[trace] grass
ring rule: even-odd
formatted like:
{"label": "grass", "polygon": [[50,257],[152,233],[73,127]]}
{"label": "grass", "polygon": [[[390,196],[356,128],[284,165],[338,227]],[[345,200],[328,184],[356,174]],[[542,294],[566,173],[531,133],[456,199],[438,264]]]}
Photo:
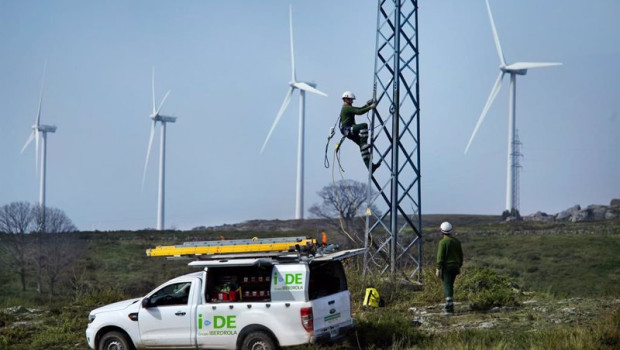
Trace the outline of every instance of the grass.
{"label": "grass", "polygon": [[[442,299],[440,282],[433,275],[436,244],[439,238],[432,224],[444,220],[444,216],[432,216],[424,220],[430,224],[423,231],[423,290],[415,290],[400,282],[373,276],[362,278],[355,264],[347,266],[354,318],[359,327],[345,342],[326,348],[335,350],[365,349],[614,349],[620,346],[620,304],[615,300],[620,294],[620,221],[581,223],[500,223],[488,217],[478,220],[473,216],[457,217],[455,223],[458,238],[462,241],[466,261],[455,287],[458,316],[451,318],[439,317]],[[93,308],[127,298],[141,296],[172,277],[188,272],[186,262],[147,258],[144,249],[188,241],[219,239],[221,232],[157,232],[141,231],[134,232],[78,233],[79,238],[88,242],[86,252],[74,265],[66,267],[67,276],[58,287],[58,294],[53,297],[36,293],[33,272],[29,271],[27,291],[22,293],[17,276],[0,265],[0,349],[87,349],[84,337],[87,313]],[[376,287],[387,304],[384,308],[367,309],[362,306],[365,288],[371,286]],[[274,234],[263,233],[260,237],[302,235],[315,236],[314,232],[286,232]],[[246,232],[226,233],[226,239],[247,238],[260,234]],[[35,312],[11,313],[5,309],[19,305],[34,308]],[[488,311],[494,307],[506,308],[500,312]],[[300,346],[292,349],[312,349],[316,346]],[[528,304],[533,298],[537,303]]]}

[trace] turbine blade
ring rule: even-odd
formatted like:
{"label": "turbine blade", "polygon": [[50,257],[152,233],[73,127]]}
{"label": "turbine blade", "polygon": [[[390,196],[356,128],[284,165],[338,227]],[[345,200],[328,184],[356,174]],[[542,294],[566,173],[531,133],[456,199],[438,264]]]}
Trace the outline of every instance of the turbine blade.
{"label": "turbine blade", "polygon": [[154,84],[155,86],[155,79],[154,77],[155,73],[155,69],[153,65],[152,70],[152,107],[153,115],[156,115],[155,96],[155,89]]}
{"label": "turbine blade", "polygon": [[35,160],[35,171],[38,172],[39,158],[39,148],[40,150],[39,143],[40,134],[39,136],[38,124],[37,127],[34,131],[35,135],[35,140],[36,148],[35,155],[36,153]]}
{"label": "turbine blade", "polygon": [[491,25],[495,43],[497,52],[501,63],[503,65],[505,65],[505,60],[501,46],[498,35],[493,18],[489,2],[490,1],[486,0],[486,4]]}
{"label": "turbine blade", "polygon": [[493,87],[485,105],[472,134],[467,145],[464,153],[468,153],[467,152],[473,140],[485,117],[489,109],[501,88],[502,80],[504,76],[505,72],[500,72]]}
{"label": "turbine blade", "polygon": [[295,60],[294,57],[294,49],[293,28],[292,9],[292,5],[289,5],[290,23],[290,41],[291,55],[292,75],[292,82],[296,82]]}
{"label": "turbine blade", "polygon": [[540,68],[563,65],[561,64],[563,63],[553,62],[518,62],[509,65],[505,67],[505,69],[510,70],[524,70],[536,68]]}
{"label": "turbine blade", "polygon": [[29,136],[20,153],[23,153],[24,151],[31,142],[33,141],[34,137],[34,130]]}
{"label": "turbine blade", "polygon": [[145,163],[143,175],[142,184],[142,190],[144,187],[145,179],[148,166],[149,159],[153,141],[154,138],[155,128],[156,121],[153,121],[150,134],[149,140],[146,157],[145,159]]}
{"label": "turbine blade", "polygon": [[164,97],[163,98],[159,106],[159,107],[155,113],[155,115],[159,115],[159,113],[164,103],[171,91],[172,90],[168,90]]}
{"label": "turbine blade", "polygon": [[262,153],[266,146],[275,128],[279,122],[291,99],[293,92],[294,88],[291,86],[287,92],[287,93],[284,100],[268,134],[260,151],[260,153]]}
{"label": "turbine blade", "polygon": [[46,72],[47,60],[45,60],[44,65],[43,75],[41,84],[40,93],[39,105],[38,108],[36,120],[36,123],[37,129],[40,124],[41,111],[42,107],[42,102],[44,90],[45,80],[46,76]]}
{"label": "turbine blade", "polygon": [[315,88],[304,82],[296,82],[292,84],[294,85],[293,86],[301,90],[307,91],[320,95],[328,97],[326,96],[328,95],[319,90]]}

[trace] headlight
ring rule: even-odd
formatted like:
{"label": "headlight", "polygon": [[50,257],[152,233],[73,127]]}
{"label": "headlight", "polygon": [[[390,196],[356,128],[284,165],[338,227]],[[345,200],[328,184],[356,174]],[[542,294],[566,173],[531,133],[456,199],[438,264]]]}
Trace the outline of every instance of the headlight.
{"label": "headlight", "polygon": [[91,314],[89,314],[88,318],[88,322],[91,323],[95,320],[96,316],[97,315]]}

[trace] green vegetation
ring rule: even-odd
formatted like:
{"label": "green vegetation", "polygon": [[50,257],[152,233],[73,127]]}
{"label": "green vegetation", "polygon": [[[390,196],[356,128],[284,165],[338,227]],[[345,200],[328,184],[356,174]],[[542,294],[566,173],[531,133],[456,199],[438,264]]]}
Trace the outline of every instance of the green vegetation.
{"label": "green vegetation", "polygon": [[[499,223],[496,217],[457,216],[453,221],[464,249],[466,262],[455,286],[457,315],[453,317],[440,317],[442,299],[440,282],[433,275],[436,244],[439,238],[436,228],[445,216],[424,217],[423,290],[412,288],[411,283],[374,276],[363,278],[356,263],[347,266],[354,316],[358,330],[342,343],[324,348],[333,350],[366,349],[615,349],[620,347],[620,221],[577,223],[541,223],[521,222]],[[265,233],[247,232],[230,233],[198,231],[186,232],[99,232],[71,233],[85,251],[73,264],[64,268],[52,295],[47,289],[37,293],[36,272],[31,267],[26,274],[26,291],[22,291],[19,275],[4,264],[0,266],[0,349],[87,349],[84,336],[88,312],[95,307],[144,294],[168,279],[188,271],[185,261],[170,261],[146,257],[145,250],[158,245],[169,245],[181,242],[219,239],[222,234],[228,239],[296,235],[318,236],[319,224],[317,231]],[[370,286],[378,288],[386,307],[369,309],[362,306],[365,288]],[[316,346],[301,346],[294,349],[314,349]],[[7,238],[0,234],[0,245]],[[0,263],[7,258],[0,253]]]}

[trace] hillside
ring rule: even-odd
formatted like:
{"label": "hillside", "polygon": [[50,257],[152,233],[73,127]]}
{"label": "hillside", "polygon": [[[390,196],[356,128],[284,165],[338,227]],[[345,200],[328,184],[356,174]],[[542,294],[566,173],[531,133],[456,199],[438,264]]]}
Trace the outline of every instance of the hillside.
{"label": "hillside", "polygon": [[[291,232],[295,231],[304,232],[314,232],[318,233],[333,227],[339,224],[337,219],[331,220],[311,218],[312,219],[296,220],[250,220],[234,224],[226,224],[218,226],[204,227],[195,227],[193,231],[221,232]],[[431,214],[422,216],[422,227],[438,227],[442,221],[449,220],[453,222],[457,225],[464,225],[499,222],[502,216],[482,215],[444,214]]]}
{"label": "hillside", "polygon": [[[613,349],[620,345],[620,303],[618,299],[620,292],[620,220],[581,222],[503,222],[497,217],[438,215],[424,218],[423,244],[424,290],[416,291],[383,279],[363,280],[355,262],[348,266],[349,283],[358,330],[345,342],[330,349],[407,349],[416,344],[416,348],[469,348],[536,349],[559,348]],[[0,265],[0,348],[21,349],[87,349],[83,337],[88,311],[106,303],[143,295],[165,280],[187,271],[186,262],[147,258],[145,250],[152,247],[190,241],[238,238],[301,235],[313,236],[322,230],[329,230],[330,239],[339,240],[336,231],[317,220],[292,228],[295,222],[266,221],[257,224],[242,223],[229,230],[213,228],[189,231],[87,232],[49,236],[44,242],[34,235],[29,237],[31,248],[42,242],[46,250],[66,244],[65,257],[75,253],[75,259],[65,262],[56,278],[54,294],[49,293],[49,275],[42,275],[41,294],[37,293],[36,269],[28,268],[25,293],[21,291],[18,275],[6,264]],[[437,239],[437,224],[448,217],[453,221],[465,251],[465,266],[456,286],[457,316],[448,319],[439,315],[441,297],[439,282],[431,275]],[[487,293],[477,287],[471,290],[472,280],[481,274],[497,273],[504,294]],[[388,303],[385,308],[367,310],[360,305],[367,285],[376,286]],[[485,309],[473,307],[481,297],[498,305]],[[1,236],[1,244],[6,244],[7,236]],[[0,261],[6,261],[5,253],[0,253]],[[573,339],[574,343],[565,343],[566,339]]]}

